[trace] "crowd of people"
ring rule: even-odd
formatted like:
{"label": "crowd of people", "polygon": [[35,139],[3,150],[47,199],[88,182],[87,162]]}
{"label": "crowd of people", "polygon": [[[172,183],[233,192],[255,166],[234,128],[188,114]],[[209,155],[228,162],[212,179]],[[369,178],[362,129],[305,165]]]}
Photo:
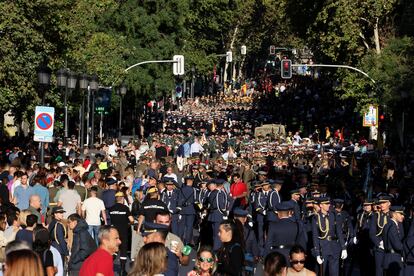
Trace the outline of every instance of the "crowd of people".
{"label": "crowd of people", "polygon": [[[247,96],[221,94],[185,102],[179,110],[167,112],[163,130],[140,140],[131,140],[126,145],[115,139],[110,139],[92,149],[78,149],[74,140],[45,144],[46,164],[40,166],[36,148],[12,142],[2,149],[0,167],[0,257],[5,275],[112,275],[180,275],[180,267],[189,266],[195,256],[194,268],[186,275],[257,275],[263,271],[264,275],[350,275],[358,271],[360,275],[380,275],[385,271],[390,275],[410,275],[414,269],[414,224],[412,218],[414,191],[412,176],[414,169],[413,156],[396,154],[386,149],[380,149],[362,137],[351,136],[342,127],[332,128],[329,124],[321,128],[309,122],[306,136],[299,130],[255,135],[255,129],[278,118],[278,113],[269,114],[254,104],[267,96],[253,93]],[[317,101],[318,97],[301,88],[299,94]],[[279,93],[295,93],[293,88],[285,88]],[[287,98],[297,100],[295,95],[285,94]],[[310,110],[314,117],[318,111]]]}

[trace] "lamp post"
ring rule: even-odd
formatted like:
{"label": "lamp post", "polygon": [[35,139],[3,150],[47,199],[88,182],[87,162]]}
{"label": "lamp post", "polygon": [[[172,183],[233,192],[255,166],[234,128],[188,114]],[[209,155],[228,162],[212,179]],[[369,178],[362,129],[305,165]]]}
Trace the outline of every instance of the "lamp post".
{"label": "lamp post", "polygon": [[80,118],[81,118],[80,123],[80,145],[81,153],[84,147],[84,124],[85,118],[84,111],[85,107],[84,98],[84,91],[88,88],[89,76],[85,74],[81,74],[79,78],[79,88],[81,92],[82,103],[81,107]]}
{"label": "lamp post", "polygon": [[[40,66],[39,66],[37,70],[38,83],[39,85],[40,91],[42,95],[42,105],[46,104],[45,103],[45,94],[50,84],[51,70],[51,69],[44,64]],[[40,162],[41,166],[44,166],[44,143],[40,141]]]}
{"label": "lamp post", "polygon": [[118,90],[118,93],[120,97],[119,117],[119,132],[118,136],[120,140],[121,139],[122,133],[122,102],[123,96],[125,96],[127,92],[127,89],[124,83],[123,82],[121,86]]}
{"label": "lamp post", "polygon": [[191,89],[190,92],[191,93],[190,96],[193,100],[194,98],[194,90],[195,74],[195,66],[193,65],[191,69],[192,75]]}
{"label": "lamp post", "polygon": [[[89,87],[90,88],[88,92],[90,92],[92,96],[92,103],[91,120],[90,137],[89,142],[90,148],[92,148],[94,144],[94,115],[95,109],[94,94],[98,89],[98,78],[96,74],[92,75],[90,80]],[[88,102],[88,107],[89,109],[90,105]]]}
{"label": "lamp post", "polygon": [[67,87],[68,73],[66,69],[63,68],[58,70],[56,74],[57,80],[57,85],[60,89],[62,95],[63,93],[63,89],[65,89],[64,94],[64,139],[65,143],[68,136],[68,116],[67,97]]}

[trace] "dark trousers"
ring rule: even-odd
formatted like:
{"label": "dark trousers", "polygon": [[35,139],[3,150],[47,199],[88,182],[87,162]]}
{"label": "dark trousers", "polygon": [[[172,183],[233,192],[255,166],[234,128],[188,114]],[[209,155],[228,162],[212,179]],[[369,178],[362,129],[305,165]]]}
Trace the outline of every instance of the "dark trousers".
{"label": "dark trousers", "polygon": [[384,251],[380,249],[376,249],[374,250],[375,268],[375,275],[378,276],[383,276],[383,267],[384,255]]}
{"label": "dark trousers", "polygon": [[193,237],[193,228],[195,217],[195,215],[182,215],[182,217],[180,221],[179,222],[179,235],[185,245],[191,243],[192,243]]}

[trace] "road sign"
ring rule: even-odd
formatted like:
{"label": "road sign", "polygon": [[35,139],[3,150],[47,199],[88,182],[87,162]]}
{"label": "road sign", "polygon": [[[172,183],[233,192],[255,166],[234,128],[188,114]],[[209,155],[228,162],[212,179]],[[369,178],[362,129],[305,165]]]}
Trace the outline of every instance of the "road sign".
{"label": "road sign", "polygon": [[370,105],[368,111],[369,112],[364,113],[363,122],[363,126],[366,127],[373,127],[378,126],[378,106],[372,105]]}
{"label": "road sign", "polygon": [[227,63],[231,63],[232,61],[232,51],[228,51],[227,53],[226,51],[226,61]]}
{"label": "road sign", "polygon": [[52,142],[53,140],[54,113],[54,109],[53,107],[43,106],[37,106],[35,110],[35,114],[34,137],[34,141],[41,142]]}
{"label": "road sign", "polygon": [[183,75],[185,74],[184,63],[184,56],[182,55],[174,55],[173,58],[174,61],[173,66],[173,74],[176,75]]}

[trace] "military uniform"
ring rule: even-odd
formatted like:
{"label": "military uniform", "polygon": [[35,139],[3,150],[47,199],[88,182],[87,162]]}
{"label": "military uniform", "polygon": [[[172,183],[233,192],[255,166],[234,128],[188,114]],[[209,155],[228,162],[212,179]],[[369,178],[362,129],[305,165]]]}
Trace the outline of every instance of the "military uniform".
{"label": "military uniform", "polygon": [[[178,226],[179,222],[178,205],[178,201],[179,193],[177,189],[170,190],[166,189],[162,192],[161,197],[161,199],[167,206],[169,213],[170,211],[171,217],[171,232],[176,235],[179,235],[179,231]],[[167,185],[175,185],[175,182],[172,180],[168,180],[164,183]]]}
{"label": "military uniform", "polygon": [[[388,275],[403,275],[403,242],[404,232],[403,225],[395,220],[391,218],[389,222],[384,226],[382,237],[383,237],[385,255],[384,253],[383,267]],[[404,208],[400,206],[393,206],[389,209],[393,212],[404,214]]]}
{"label": "military uniform", "polygon": [[[389,213],[377,212],[373,214],[370,222],[369,231],[369,235],[371,240],[373,244],[374,257],[375,261],[375,274],[378,276],[382,276],[383,274],[384,247],[382,234],[385,226],[388,222],[390,218],[389,217]],[[379,203],[384,202],[390,201],[390,198],[386,196],[379,197]]]}
{"label": "military uniform", "polygon": [[[313,216],[312,228],[312,232],[314,248],[314,253],[318,260],[322,260],[322,271],[324,276],[329,268],[329,275],[336,276],[334,275],[339,275],[339,261],[340,257],[345,258],[347,254],[341,224],[337,220],[335,212],[330,211],[326,214],[323,214],[321,210]],[[326,197],[318,198],[318,204],[330,204],[330,199]]]}
{"label": "military uniform", "polygon": [[[254,208],[256,215],[255,219],[256,219],[257,234],[257,238],[259,247],[262,250],[261,255],[265,254],[263,253],[264,249],[266,225],[266,217],[268,209],[268,200],[271,192],[270,190],[266,191],[262,190],[258,192],[255,194]],[[269,185],[268,181],[261,184],[264,185],[262,184]]]}
{"label": "military uniform", "polygon": [[[289,252],[292,247],[296,244],[300,245],[304,248],[306,248],[306,235],[303,228],[302,224],[298,221],[290,216],[286,217],[280,218],[271,225],[271,230],[269,230],[269,234],[265,243],[266,255],[272,252],[278,252],[284,255],[287,261],[289,259]],[[282,204],[278,204],[277,211],[291,211],[294,207],[290,201],[280,203]]]}
{"label": "military uniform", "polygon": [[183,185],[178,191],[177,209],[179,210],[179,215],[181,218],[179,221],[179,236],[186,245],[192,243],[193,237],[193,227],[196,216],[196,211],[195,206],[196,202],[199,202],[197,198],[198,193],[197,189],[191,186]]}
{"label": "military uniform", "polygon": [[[208,216],[207,220],[211,223],[212,227],[213,235],[213,250],[217,250],[221,247],[221,243],[219,239],[218,234],[220,224],[223,220],[227,219],[228,213],[228,196],[224,190],[217,188],[209,193],[206,199],[208,208]],[[217,180],[210,180],[213,182],[209,184],[215,183],[221,185],[225,182],[217,178]]]}

